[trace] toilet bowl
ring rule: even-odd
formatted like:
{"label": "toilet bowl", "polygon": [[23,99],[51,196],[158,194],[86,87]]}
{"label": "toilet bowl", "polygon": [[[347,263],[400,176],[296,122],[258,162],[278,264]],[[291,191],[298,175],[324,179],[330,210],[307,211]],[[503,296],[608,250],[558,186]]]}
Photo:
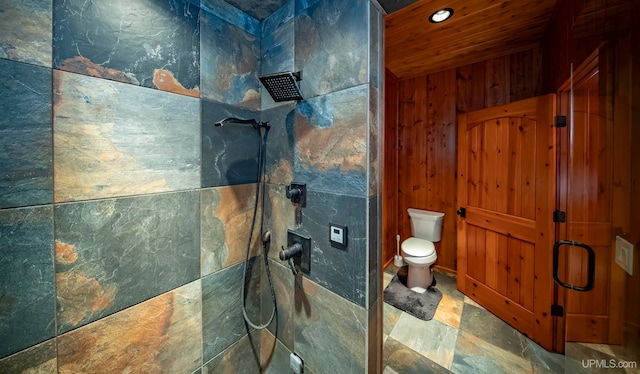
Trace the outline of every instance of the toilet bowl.
{"label": "toilet bowl", "polygon": [[416,292],[425,292],[428,287],[432,285],[433,277],[431,267],[435,262],[437,258],[434,242],[440,241],[444,213],[410,208],[408,210],[411,221],[412,236],[402,242],[401,247],[403,259],[408,265],[407,287]]}

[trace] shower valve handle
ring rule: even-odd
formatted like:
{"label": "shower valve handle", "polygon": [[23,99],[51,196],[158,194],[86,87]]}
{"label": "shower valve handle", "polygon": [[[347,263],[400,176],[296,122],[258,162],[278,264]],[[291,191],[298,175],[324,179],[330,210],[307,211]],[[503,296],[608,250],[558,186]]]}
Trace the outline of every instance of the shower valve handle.
{"label": "shower valve handle", "polygon": [[302,244],[297,242],[287,248],[281,247],[283,249],[279,252],[279,256],[280,260],[285,261],[302,254],[303,248]]}
{"label": "shower valve handle", "polygon": [[291,183],[291,186],[286,186],[286,197],[294,203],[300,204],[302,207],[306,206],[306,184],[295,183]]}
{"label": "shower valve handle", "polygon": [[290,199],[295,199],[300,197],[301,196],[301,192],[299,188],[291,188],[290,186],[286,186],[286,197]]}

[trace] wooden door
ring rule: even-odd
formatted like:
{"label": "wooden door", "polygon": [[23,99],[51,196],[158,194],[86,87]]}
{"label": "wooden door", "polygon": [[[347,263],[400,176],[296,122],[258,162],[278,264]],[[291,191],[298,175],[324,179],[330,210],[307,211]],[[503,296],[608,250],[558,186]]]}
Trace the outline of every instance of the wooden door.
{"label": "wooden door", "polygon": [[556,171],[553,118],[555,111],[555,95],[547,95],[463,114],[458,117],[458,201],[464,216],[458,216],[458,255],[457,284],[460,291],[545,348],[551,350],[553,339],[553,318],[549,315],[554,296],[552,273],[552,251],[554,240],[555,175]]}

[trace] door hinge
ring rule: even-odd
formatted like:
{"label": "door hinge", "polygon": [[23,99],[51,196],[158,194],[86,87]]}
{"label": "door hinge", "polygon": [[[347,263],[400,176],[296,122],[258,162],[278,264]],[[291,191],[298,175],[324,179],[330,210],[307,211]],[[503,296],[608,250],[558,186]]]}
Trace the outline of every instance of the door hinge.
{"label": "door hinge", "polygon": [[557,210],[553,212],[553,222],[558,223],[562,223],[566,222],[566,212],[558,210]]}
{"label": "door hinge", "polygon": [[566,116],[557,115],[554,119],[554,125],[556,128],[560,128],[568,126],[567,125],[567,118]]}
{"label": "door hinge", "polygon": [[563,307],[561,305],[553,304],[551,307],[551,316],[563,317],[564,315]]}

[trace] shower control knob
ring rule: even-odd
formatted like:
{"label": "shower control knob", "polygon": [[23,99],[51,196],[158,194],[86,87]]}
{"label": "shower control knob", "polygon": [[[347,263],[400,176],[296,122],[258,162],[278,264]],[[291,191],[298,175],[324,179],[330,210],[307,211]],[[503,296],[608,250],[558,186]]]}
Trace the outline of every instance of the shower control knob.
{"label": "shower control knob", "polygon": [[282,249],[279,253],[279,257],[281,261],[286,261],[294,257],[302,254],[303,248],[302,244],[298,243],[294,243],[294,244],[287,248],[281,247]]}
{"label": "shower control knob", "polygon": [[292,201],[292,203],[300,204],[301,208],[302,207],[306,206],[306,184],[295,183],[291,183],[291,185],[286,187],[286,197]]}
{"label": "shower control knob", "polygon": [[300,189],[296,188],[292,188],[289,186],[287,186],[286,189],[286,197],[290,199],[295,198],[293,199],[298,198],[301,196],[301,192]]}

